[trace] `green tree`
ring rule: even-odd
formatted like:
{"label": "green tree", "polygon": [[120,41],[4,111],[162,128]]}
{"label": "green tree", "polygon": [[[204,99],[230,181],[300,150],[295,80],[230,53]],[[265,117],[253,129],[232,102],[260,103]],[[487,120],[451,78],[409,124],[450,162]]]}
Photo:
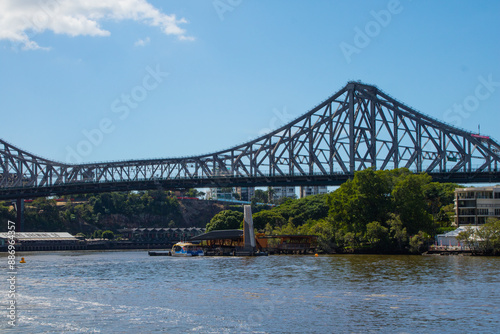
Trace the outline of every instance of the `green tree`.
{"label": "green tree", "polygon": [[424,252],[428,249],[428,245],[430,238],[430,236],[426,233],[422,231],[419,231],[418,233],[410,238],[409,245],[409,249],[411,253],[416,253],[414,254],[420,253],[420,254]]}
{"label": "green tree", "polygon": [[455,211],[454,210],[454,204],[450,204],[440,208],[439,212],[435,215],[435,219],[436,226],[443,227],[451,227],[452,222]]}
{"label": "green tree", "polygon": [[101,236],[103,239],[107,239],[110,240],[114,239],[114,232],[113,232],[109,230],[105,230],[107,231],[103,231]]}
{"label": "green tree", "polygon": [[[435,220],[437,220],[438,216],[441,212],[442,208],[448,205],[453,204],[454,198],[454,194],[455,188],[459,187],[459,185],[454,183],[449,183],[429,182],[422,187],[424,197],[428,207],[430,213],[434,216]],[[444,218],[442,215],[440,218]]]}
{"label": "green tree", "polygon": [[388,228],[383,226],[378,222],[374,221],[366,225],[366,238],[373,248],[387,248],[388,246],[389,237]]}
{"label": "green tree", "polygon": [[326,199],[326,195],[312,195],[314,196],[309,196],[299,199],[289,199],[279,206],[271,210],[278,213],[287,221],[291,221],[296,227],[304,224],[310,220],[317,220],[325,218],[328,216],[328,205]]}
{"label": "green tree", "polygon": [[94,239],[102,238],[102,235],[103,231],[101,230],[96,230],[92,233],[91,237]]}
{"label": "green tree", "polygon": [[463,231],[458,234],[457,239],[458,240],[466,244],[468,248],[475,252],[479,252],[483,254],[500,254],[500,220],[494,218],[488,220],[485,224],[476,228],[468,227]]}
{"label": "green tree", "polygon": [[413,241],[413,245],[417,245],[424,234],[419,233],[433,234],[435,229],[433,217],[430,213],[434,212],[436,217],[442,220],[444,224],[450,224],[448,211],[437,210],[432,201],[444,204],[453,200],[454,184],[441,185],[437,183],[431,183],[431,177],[426,174],[412,174],[406,167],[389,171],[375,171],[371,169],[356,172],[353,179],[342,184],[338,189],[327,196],[328,212],[328,221],[332,224],[334,231],[334,240],[338,247],[349,248],[361,247],[365,242],[380,250],[388,250],[393,247],[401,251],[408,246],[408,234],[418,235]]}
{"label": "green tree", "polygon": [[272,235],[273,233],[273,228],[271,224],[269,223],[268,222],[265,226],[264,231],[265,235]]}
{"label": "green tree", "polygon": [[352,250],[359,248],[361,242],[360,237],[360,233],[348,232],[344,234],[343,237],[344,246]]}
{"label": "green tree", "polygon": [[255,229],[261,230],[265,228],[267,224],[270,224],[272,228],[280,226],[285,223],[285,219],[275,210],[264,210],[256,213],[255,212],[252,216]]}
{"label": "green tree", "polygon": [[342,229],[355,234],[360,233],[365,236],[367,224],[374,221],[384,222],[389,211],[390,207],[390,185],[387,174],[382,171],[375,171],[371,169],[356,172],[353,181],[349,180],[343,184],[334,192],[328,196],[329,216],[335,223],[337,229]]}
{"label": "green tree", "polygon": [[273,234],[280,235],[297,235],[297,229],[293,223],[292,222],[288,222],[287,224],[277,228],[274,230]]}
{"label": "green tree", "polygon": [[432,217],[428,212],[423,191],[425,185],[430,182],[431,177],[426,174],[409,174],[397,183],[392,191],[392,197],[394,205],[394,212],[399,214],[404,227],[405,227],[410,235],[416,234],[419,230],[432,235],[434,227]]}
{"label": "green tree", "polygon": [[485,245],[485,253],[492,253],[497,255],[500,254],[500,219],[490,218],[483,226],[479,228],[480,232],[478,236],[481,240],[482,239]]}
{"label": "green tree", "polygon": [[318,245],[319,249],[325,252],[330,253],[337,247],[334,242],[334,238],[335,232],[333,226],[329,221],[324,219],[317,221],[313,222],[309,228],[308,234],[317,235],[318,237]]}
{"label": "green tree", "polygon": [[214,230],[237,229],[242,227],[244,217],[243,213],[235,211],[229,210],[224,210],[215,215],[206,226],[206,233]]}
{"label": "green tree", "polygon": [[466,247],[470,249],[472,251],[476,251],[477,249],[474,234],[475,236],[475,230],[471,226],[467,226],[465,229],[459,232],[456,238],[458,241],[466,245]]}
{"label": "green tree", "polygon": [[252,198],[251,201],[257,203],[268,203],[268,196],[267,192],[260,189],[256,189]]}
{"label": "green tree", "polygon": [[9,203],[5,202],[0,202],[0,220],[4,222],[6,222],[1,224],[0,231],[7,231],[7,223],[5,223],[9,220],[12,221],[16,221],[16,213],[15,211],[10,209],[9,207]]}
{"label": "green tree", "polygon": [[391,213],[388,222],[388,224],[390,228],[390,236],[392,240],[396,243],[397,247],[397,249],[401,251],[408,241],[408,237],[406,228],[404,228],[400,218],[399,215],[394,215],[396,214]]}
{"label": "green tree", "polygon": [[185,196],[188,197],[193,197],[200,198],[206,195],[204,194],[206,193],[196,190],[198,189],[193,188],[189,188],[185,193]]}
{"label": "green tree", "polygon": [[65,231],[64,219],[64,215],[61,214],[54,199],[42,198],[38,198],[33,201],[29,207],[25,207],[25,216],[26,230],[31,231]]}

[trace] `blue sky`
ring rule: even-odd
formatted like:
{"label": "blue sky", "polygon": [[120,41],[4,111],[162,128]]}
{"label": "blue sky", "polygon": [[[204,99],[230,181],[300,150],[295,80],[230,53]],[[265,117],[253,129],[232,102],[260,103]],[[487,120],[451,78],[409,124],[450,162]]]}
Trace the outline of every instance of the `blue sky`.
{"label": "blue sky", "polygon": [[[0,9],[0,108],[4,121],[0,123],[1,138],[23,149],[57,161],[84,162],[197,155],[231,147],[281,125],[306,112],[341,88],[350,80],[358,80],[375,85],[398,100],[438,119],[475,131],[480,123],[482,133],[499,139],[500,73],[500,2],[496,1],[292,1],[225,0],[195,1],[125,0],[129,7],[119,7],[116,1],[73,1],[66,7],[66,0],[53,0],[52,7],[41,9],[38,1],[5,0]],[[89,20],[75,22],[74,17]],[[108,4],[104,11],[100,3]]]}

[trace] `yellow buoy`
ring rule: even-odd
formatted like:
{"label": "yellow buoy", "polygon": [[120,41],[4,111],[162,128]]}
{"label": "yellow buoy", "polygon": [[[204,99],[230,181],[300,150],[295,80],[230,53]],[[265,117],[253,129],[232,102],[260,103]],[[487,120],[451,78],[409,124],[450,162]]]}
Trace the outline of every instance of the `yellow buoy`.
{"label": "yellow buoy", "polygon": [[26,263],[26,262],[24,258],[25,257],[22,257],[20,263]]}
{"label": "yellow buoy", "polygon": [[316,253],[315,256],[316,257],[320,256]]}

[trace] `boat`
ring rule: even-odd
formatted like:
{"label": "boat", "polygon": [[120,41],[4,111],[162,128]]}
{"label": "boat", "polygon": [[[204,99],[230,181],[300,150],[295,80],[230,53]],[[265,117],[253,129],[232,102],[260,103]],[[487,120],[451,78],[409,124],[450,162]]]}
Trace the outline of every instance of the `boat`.
{"label": "boat", "polygon": [[204,256],[204,252],[200,245],[198,244],[187,242],[179,242],[175,244],[174,244],[171,251],[171,255],[174,256]]}

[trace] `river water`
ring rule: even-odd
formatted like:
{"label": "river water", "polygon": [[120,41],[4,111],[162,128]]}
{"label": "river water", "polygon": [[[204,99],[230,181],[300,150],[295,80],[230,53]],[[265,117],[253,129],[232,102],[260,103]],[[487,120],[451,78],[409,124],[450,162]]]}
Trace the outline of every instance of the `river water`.
{"label": "river water", "polygon": [[449,256],[388,256],[366,255],[237,257],[201,257],[195,258],[151,257],[144,251],[98,252],[73,251],[49,253],[23,253],[27,263],[17,264],[16,285],[16,328],[8,324],[7,314],[9,282],[6,256],[2,254],[1,303],[0,332],[15,333],[276,333],[500,333],[500,258]]}

